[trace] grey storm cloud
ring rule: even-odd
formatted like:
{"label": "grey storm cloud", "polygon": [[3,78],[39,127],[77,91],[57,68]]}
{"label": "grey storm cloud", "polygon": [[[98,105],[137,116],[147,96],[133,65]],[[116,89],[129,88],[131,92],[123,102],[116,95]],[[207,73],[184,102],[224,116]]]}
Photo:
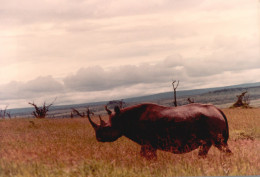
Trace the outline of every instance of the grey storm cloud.
{"label": "grey storm cloud", "polygon": [[[105,69],[100,66],[82,68],[75,73],[64,78],[64,84],[65,88],[77,91],[102,91],[122,87],[126,87],[141,84],[149,84],[160,85],[169,82],[173,79],[181,80],[184,82],[188,82],[192,83],[198,81],[203,82],[203,78],[206,82],[207,78],[216,75],[222,74],[225,72],[237,72],[243,70],[258,69],[260,66],[258,54],[249,56],[245,53],[235,49],[235,47],[224,55],[215,53],[211,55],[201,58],[184,58],[178,54],[176,54],[169,56],[164,60],[153,64],[149,63],[145,63],[138,65],[124,65],[107,69]],[[231,59],[235,57],[235,61]]]}
{"label": "grey storm cloud", "polygon": [[[59,81],[52,77],[52,76],[38,77],[32,80],[25,82],[18,82],[14,81],[0,87],[0,99],[4,100],[9,99],[24,99],[34,97],[53,95],[61,93],[80,92],[91,92],[106,91],[124,88],[129,88],[135,86],[140,85],[144,88],[148,85],[159,88],[160,86],[164,87],[166,83],[170,83],[173,79],[182,81],[180,82],[194,84],[199,81],[200,83],[209,82],[208,78],[213,77],[211,76],[222,74],[225,72],[237,72],[242,70],[255,69],[259,68],[260,64],[257,55],[258,54],[252,55],[249,59],[247,55],[235,50],[231,50],[233,51],[225,55],[215,54],[202,58],[192,58],[184,59],[180,54],[174,54],[159,62],[153,63],[144,63],[137,65],[124,65],[107,68],[96,66],[88,67],[79,69],[75,74],[68,75]],[[236,60],[231,60],[229,59],[236,56]]]}
{"label": "grey storm cloud", "polygon": [[83,68],[79,70],[76,74],[68,76],[64,79],[64,83],[65,87],[73,90],[82,91],[92,91],[114,89],[112,88],[130,86],[140,84],[147,84],[154,83],[154,84],[167,82],[173,77],[172,75],[174,71],[178,70],[178,66],[166,60],[163,61],[163,62],[155,64],[144,63],[138,66],[132,65],[127,65],[116,67],[111,68],[107,70],[99,66],[93,67]]}
{"label": "grey storm cloud", "polygon": [[[244,39],[233,36],[234,37],[220,36],[216,36],[212,43],[207,46],[211,52],[207,55],[199,57],[190,58],[186,58],[183,64],[186,73],[188,77],[205,77],[214,75],[219,74],[225,72],[237,72],[245,70],[249,70],[256,69],[260,68],[259,56],[260,54],[259,48],[259,44],[254,41],[248,39]],[[202,49],[202,52],[207,52],[206,49]]]}
{"label": "grey storm cloud", "polygon": [[86,91],[101,91],[118,88],[123,87],[129,87],[134,85],[143,84],[152,84],[150,83],[156,84],[165,83],[163,82],[171,81],[172,75],[174,68],[172,70],[166,69],[161,70],[151,65],[140,68],[140,66],[134,66],[128,65],[117,68],[113,71],[105,71],[102,67],[98,66],[94,67],[84,68],[81,69],[74,75],[69,76],[64,79],[64,84],[66,89],[85,92]]}
{"label": "grey storm cloud", "polygon": [[4,100],[9,99],[23,99],[35,97],[39,97],[43,95],[47,95],[54,94],[61,92],[64,90],[63,85],[57,81],[51,76],[48,76],[44,77],[39,77],[37,78],[24,83],[25,82],[18,82],[14,81],[9,83],[5,85],[0,86],[0,99]]}
{"label": "grey storm cloud", "polygon": [[[243,73],[236,72],[236,67],[229,68],[227,67],[221,67],[226,63],[229,65],[233,63],[229,62],[217,60],[211,61],[205,58],[201,60],[195,59],[184,60],[180,55],[174,54],[159,62],[155,63],[143,63],[139,65],[124,65],[116,67],[104,68],[100,66],[87,67],[79,69],[75,74],[68,75],[59,81],[51,76],[39,77],[26,82],[16,82],[14,81],[4,85],[0,85],[0,99],[2,104],[17,104],[18,102],[22,105],[28,101],[37,100],[42,102],[46,100],[46,98],[53,98],[57,97],[59,103],[77,103],[78,99],[82,102],[91,101],[99,101],[120,98],[130,97],[154,93],[171,90],[171,84],[172,80],[181,80],[180,89],[184,89],[199,88],[203,85],[210,87],[210,84],[219,84],[219,79],[223,78],[222,82],[228,85],[230,82],[230,75],[226,75],[225,72],[237,76],[236,80],[239,84],[243,80],[250,80],[254,81],[254,69],[250,72],[244,72],[249,75],[243,75]],[[203,65],[204,62],[211,62],[210,66],[208,65]],[[218,72],[212,71],[210,70],[215,70],[214,67],[219,68]],[[204,75],[197,75],[198,71],[202,72]],[[249,66],[239,66],[244,69]],[[255,61],[255,65],[259,65],[256,60]]]}

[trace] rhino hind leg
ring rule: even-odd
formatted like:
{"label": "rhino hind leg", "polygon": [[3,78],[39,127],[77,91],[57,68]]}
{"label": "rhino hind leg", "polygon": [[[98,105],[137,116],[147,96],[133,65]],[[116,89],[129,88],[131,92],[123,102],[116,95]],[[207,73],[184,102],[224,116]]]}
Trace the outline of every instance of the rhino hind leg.
{"label": "rhino hind leg", "polygon": [[221,142],[223,143],[216,143],[213,145],[219,149],[219,150],[228,154],[232,154],[232,152],[229,148],[227,144],[228,143]]}
{"label": "rhino hind leg", "polygon": [[211,148],[212,144],[212,143],[208,141],[209,142],[203,141],[201,144],[200,148],[199,146],[199,151],[198,155],[201,157],[206,157],[210,148]]}
{"label": "rhino hind leg", "polygon": [[218,136],[215,141],[214,144],[214,146],[218,148],[220,151],[230,154],[232,154],[232,153],[228,146],[227,141],[224,140],[224,137],[220,136]]}
{"label": "rhino hind leg", "polygon": [[148,160],[152,160],[154,159],[156,160],[157,159],[157,155],[155,147],[154,149],[151,145],[142,145],[141,148],[140,155]]}

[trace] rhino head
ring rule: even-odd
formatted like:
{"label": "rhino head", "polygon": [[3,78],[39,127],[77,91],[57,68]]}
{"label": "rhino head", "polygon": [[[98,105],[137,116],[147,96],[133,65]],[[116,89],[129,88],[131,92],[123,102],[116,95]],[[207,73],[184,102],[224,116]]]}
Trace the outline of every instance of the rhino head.
{"label": "rhino head", "polygon": [[97,124],[91,120],[90,115],[91,113],[88,109],[87,114],[87,116],[90,123],[94,129],[95,131],[97,141],[102,142],[112,142],[116,140],[120,137],[122,136],[122,131],[121,131],[119,126],[111,123],[112,121],[111,122],[112,117],[118,117],[118,116],[120,113],[120,109],[117,107],[115,107],[115,113],[112,113],[105,105],[105,108],[109,116],[109,122],[106,122],[99,116],[100,121],[100,125]]}

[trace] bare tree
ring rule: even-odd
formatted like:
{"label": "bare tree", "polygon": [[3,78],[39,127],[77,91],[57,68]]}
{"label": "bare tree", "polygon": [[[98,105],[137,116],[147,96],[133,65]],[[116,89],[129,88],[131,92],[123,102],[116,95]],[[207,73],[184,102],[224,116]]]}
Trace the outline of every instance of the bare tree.
{"label": "bare tree", "polygon": [[179,84],[179,80],[178,79],[176,87],[175,84],[176,80],[175,80],[171,82],[173,83],[172,84],[174,93],[174,99],[173,103],[175,107],[177,107],[177,103],[176,94],[176,90]]}
{"label": "bare tree", "polygon": [[123,99],[121,100],[115,100],[109,101],[106,105],[106,106],[110,106],[108,105],[115,107],[115,106],[119,106],[120,109],[124,108],[125,106],[126,108],[126,101],[125,103]]}
{"label": "bare tree", "polygon": [[250,97],[247,91],[242,92],[240,95],[235,96],[237,97],[237,101],[230,107],[239,107],[250,108],[249,103],[250,105]]}
{"label": "bare tree", "polygon": [[8,106],[7,106],[2,110],[1,108],[0,112],[0,116],[3,120],[4,119],[6,118],[6,114],[9,118],[11,118],[11,114],[12,113],[8,112],[7,111]]}
{"label": "bare tree", "polygon": [[[75,117],[74,116],[74,114],[75,114],[83,118],[87,117],[86,116],[85,112],[80,113],[77,109],[73,108],[71,108],[72,110],[71,114],[71,118]],[[94,115],[94,113],[92,112],[90,112],[88,113]],[[88,107],[86,112],[87,114],[89,110]]]}
{"label": "bare tree", "polygon": [[50,104],[48,105],[47,106],[45,101],[42,107],[37,106],[33,101],[32,103],[30,102],[27,103],[33,106],[34,106],[35,110],[35,111],[32,112],[32,115],[36,118],[41,118],[39,119],[44,118],[47,116],[47,112],[48,112],[50,107],[53,105],[56,100],[56,97],[55,100]]}
{"label": "bare tree", "polygon": [[249,107],[250,103],[250,94],[245,94],[243,100],[246,106],[247,105],[249,108],[250,106]]}
{"label": "bare tree", "polygon": [[195,98],[189,98],[191,97],[187,98],[187,100],[189,103],[190,104],[195,102],[194,99]]}
{"label": "bare tree", "polygon": [[6,113],[9,118],[10,120],[11,118],[11,114],[12,113],[8,112]]}
{"label": "bare tree", "polygon": [[83,113],[85,112],[81,113],[77,110],[75,108],[71,108],[72,110],[71,115],[71,119],[73,117],[73,113],[74,113],[79,116],[84,118],[85,117],[85,113]]}

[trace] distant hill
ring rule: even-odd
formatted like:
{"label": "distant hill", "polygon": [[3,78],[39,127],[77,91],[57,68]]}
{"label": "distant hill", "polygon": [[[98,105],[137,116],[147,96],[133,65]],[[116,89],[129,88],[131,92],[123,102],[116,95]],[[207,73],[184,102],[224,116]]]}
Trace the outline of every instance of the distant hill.
{"label": "distant hill", "polygon": [[[178,105],[183,105],[188,103],[186,98],[192,98],[195,102],[200,103],[210,103],[216,105],[220,107],[227,107],[236,101],[236,96],[246,90],[247,90],[250,95],[250,98],[255,105],[260,105],[260,82],[255,83],[243,84],[223,87],[208,88],[202,89],[187,90],[183,90],[177,91],[177,99]],[[82,111],[86,111],[86,107],[89,107],[96,112],[104,112],[104,105],[108,103],[109,99],[107,101],[88,103],[69,105],[63,105],[55,106],[51,107],[49,114],[52,117],[69,117],[71,110],[71,108],[75,108]],[[151,102],[167,106],[172,106],[173,98],[173,92],[164,92],[166,93],[161,93],[143,96],[123,99],[124,102],[128,105],[132,105],[137,104],[143,102]],[[33,108],[22,108],[18,109],[9,109],[13,117],[26,117],[31,116],[31,112],[33,111]]]}
{"label": "distant hill", "polygon": [[[243,87],[225,88],[223,89],[210,91],[208,92],[195,95],[185,96],[179,96],[177,100],[179,105],[183,105],[188,103],[187,98],[192,98],[195,102],[200,103],[210,103],[222,108],[231,106],[237,99],[237,97],[236,96],[241,94],[242,92],[247,91],[250,97],[251,103],[252,106],[256,106],[259,105],[260,99],[260,86],[255,86],[253,87]],[[172,102],[172,98],[171,100],[167,100],[165,99],[162,104],[166,104],[171,105]],[[255,101],[259,100],[258,101],[258,102]]]}
{"label": "distant hill", "polygon": [[[202,89],[186,90],[182,90],[178,91],[177,89],[177,95],[179,98],[182,97],[192,96],[199,95],[211,92],[218,91],[222,91],[230,89],[234,89],[238,88],[243,89],[254,87],[260,87],[260,82],[256,82],[258,83],[254,83],[235,85],[222,87],[208,88]],[[151,101],[167,99],[172,99],[173,97],[173,92],[163,92],[165,93],[160,93],[151,95],[136,97],[124,99],[127,102],[140,102]]]}

